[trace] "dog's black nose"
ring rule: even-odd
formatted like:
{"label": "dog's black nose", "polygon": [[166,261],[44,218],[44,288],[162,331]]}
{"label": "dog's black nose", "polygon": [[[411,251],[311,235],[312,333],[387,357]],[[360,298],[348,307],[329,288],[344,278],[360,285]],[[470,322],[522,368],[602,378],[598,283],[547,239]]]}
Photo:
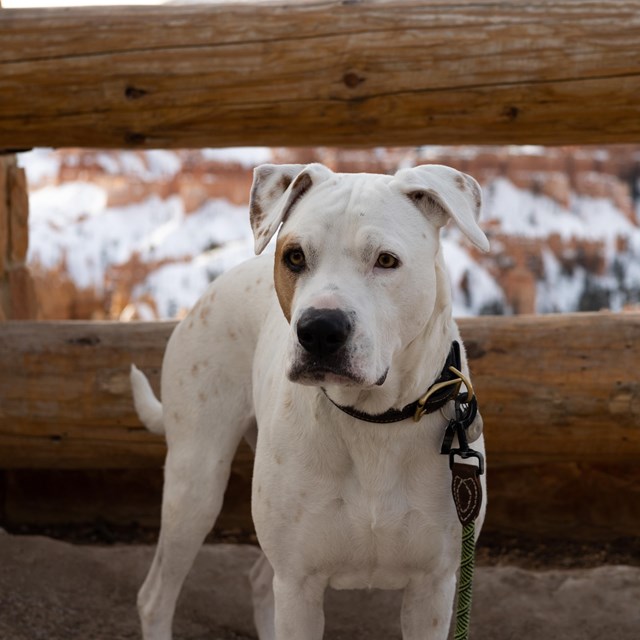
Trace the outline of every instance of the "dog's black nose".
{"label": "dog's black nose", "polygon": [[307,309],[301,316],[297,324],[297,334],[300,345],[307,351],[316,356],[328,355],[335,352],[346,343],[352,329],[349,317],[342,311],[334,309]]}

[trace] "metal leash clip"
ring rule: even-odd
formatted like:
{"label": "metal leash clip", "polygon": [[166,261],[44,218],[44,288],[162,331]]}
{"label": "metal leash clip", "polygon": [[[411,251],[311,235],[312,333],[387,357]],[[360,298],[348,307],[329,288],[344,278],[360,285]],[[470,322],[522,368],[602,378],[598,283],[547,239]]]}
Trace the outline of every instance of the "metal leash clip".
{"label": "metal leash clip", "polygon": [[[449,455],[450,468],[453,468],[454,460],[455,456],[465,459],[474,458],[478,460],[478,475],[484,474],[484,458],[483,454],[469,447],[466,431],[476,418],[477,412],[477,401],[474,394],[469,401],[468,394],[459,394],[455,400],[455,418],[450,421],[446,428],[440,454]],[[454,436],[458,438],[458,448],[452,448]]]}
{"label": "metal leash clip", "polygon": [[[468,396],[464,394],[459,394],[455,400],[455,417],[450,420],[446,428],[441,450],[441,454],[449,454],[453,443],[454,436],[458,434],[460,442],[464,441],[468,449],[468,444],[466,436],[466,429],[472,424],[476,417],[477,413],[477,401],[475,396],[468,400]],[[458,433],[462,432],[462,439]]]}
{"label": "metal leash clip", "polygon": [[453,469],[454,461],[456,455],[466,460],[467,459],[474,458],[478,460],[478,467],[477,471],[478,475],[482,475],[484,472],[484,457],[482,453],[470,448],[465,449],[467,450],[457,449],[451,449],[449,456],[449,463],[450,469]]}

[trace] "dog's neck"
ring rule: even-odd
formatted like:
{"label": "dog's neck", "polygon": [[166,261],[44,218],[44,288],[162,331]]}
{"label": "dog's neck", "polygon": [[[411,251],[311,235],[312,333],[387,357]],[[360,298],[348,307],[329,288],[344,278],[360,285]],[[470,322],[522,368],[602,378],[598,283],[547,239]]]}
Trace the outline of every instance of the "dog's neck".
{"label": "dog's neck", "polygon": [[436,267],[436,306],[418,336],[394,357],[386,379],[383,385],[369,389],[355,389],[332,385],[326,386],[326,392],[335,403],[345,406],[349,406],[370,414],[380,414],[392,408],[399,409],[419,398],[440,375],[450,349],[453,340],[459,340],[459,333],[451,313],[451,299],[449,281],[442,261],[438,260]]}

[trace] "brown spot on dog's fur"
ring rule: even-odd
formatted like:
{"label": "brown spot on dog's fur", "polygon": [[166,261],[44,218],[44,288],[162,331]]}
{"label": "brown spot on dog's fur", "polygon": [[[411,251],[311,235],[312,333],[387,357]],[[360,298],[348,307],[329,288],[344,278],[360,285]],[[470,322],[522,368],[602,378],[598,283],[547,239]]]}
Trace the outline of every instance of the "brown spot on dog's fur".
{"label": "brown spot on dog's fur", "polygon": [[261,203],[255,198],[251,200],[250,213],[250,222],[251,226],[255,229],[260,223],[264,217],[264,212]]}
{"label": "brown spot on dog's fur", "polygon": [[465,191],[467,187],[467,183],[462,175],[458,174],[455,178],[455,181],[457,185],[460,190]]}
{"label": "brown spot on dog's fur", "polygon": [[199,366],[197,363],[194,363],[191,368],[191,373],[194,377],[195,376],[198,374]]}
{"label": "brown spot on dog's fur", "polygon": [[201,320],[204,324],[207,324],[208,318],[210,311],[210,307],[207,305],[202,305],[202,307],[200,310],[199,316]]}
{"label": "brown spot on dog's fur", "polygon": [[206,394],[202,391],[201,390],[198,394],[198,398],[200,402],[204,403],[205,402],[207,398]]}
{"label": "brown spot on dog's fur", "polygon": [[282,195],[287,189],[290,185],[294,177],[284,174],[286,175],[282,175],[275,185],[271,188],[268,195],[268,199],[272,201],[282,196]]}
{"label": "brown spot on dog's fur", "polygon": [[234,340],[238,339],[237,338],[237,334],[233,329],[229,329],[228,331],[228,335],[229,339]]}
{"label": "brown spot on dog's fur", "polygon": [[296,244],[294,239],[290,235],[286,235],[279,238],[276,247],[274,266],[274,281],[277,297],[283,312],[288,322],[291,322],[291,307],[297,281],[296,274],[286,267],[283,260],[283,255],[290,246]]}
{"label": "brown spot on dog's fur", "polygon": [[283,193],[289,187],[292,181],[292,177],[291,177],[287,175],[283,175],[280,180],[280,187]]}
{"label": "brown spot on dog's fur", "polygon": [[481,207],[482,202],[481,193],[479,188],[474,182],[470,182],[472,194],[474,199],[475,206],[477,211],[479,211]]}

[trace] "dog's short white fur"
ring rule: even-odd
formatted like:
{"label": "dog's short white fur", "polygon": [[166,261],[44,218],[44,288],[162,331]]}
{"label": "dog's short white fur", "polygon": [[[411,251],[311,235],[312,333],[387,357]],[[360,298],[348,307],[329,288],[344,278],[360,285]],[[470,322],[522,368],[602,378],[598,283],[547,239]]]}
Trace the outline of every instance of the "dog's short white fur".
{"label": "dog's short white fur", "polygon": [[[439,452],[450,406],[415,421],[373,425],[348,416],[329,402],[321,387],[334,402],[374,414],[402,407],[420,397],[439,376],[453,341],[461,339],[451,312],[451,298],[438,231],[450,218],[479,250],[488,251],[488,240],[477,224],[481,190],[474,179],[447,166],[427,165],[398,171],[395,175],[337,174],[319,165],[262,165],[255,170],[250,209],[257,254],[261,252],[280,227],[275,255],[258,256],[218,278],[174,331],[164,355],[160,405],[143,374],[133,366],[131,377],[137,414],[152,432],[165,433],[168,444],[160,536],[155,558],[137,599],[145,640],[169,640],[178,593],[202,543],[219,513],[235,450],[244,436],[256,450],[251,509],[263,555],[251,572],[255,623],[261,640],[319,640],[324,634],[323,594],[328,586],[338,589],[382,588],[404,590],[401,618],[403,640],[446,639],[450,623],[462,534],[451,493],[448,459]],[[476,523],[479,532],[484,518],[484,506]],[[481,436],[473,448],[485,451]],[[463,371],[469,374],[463,349]]]}

